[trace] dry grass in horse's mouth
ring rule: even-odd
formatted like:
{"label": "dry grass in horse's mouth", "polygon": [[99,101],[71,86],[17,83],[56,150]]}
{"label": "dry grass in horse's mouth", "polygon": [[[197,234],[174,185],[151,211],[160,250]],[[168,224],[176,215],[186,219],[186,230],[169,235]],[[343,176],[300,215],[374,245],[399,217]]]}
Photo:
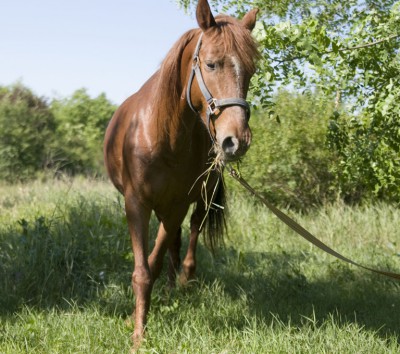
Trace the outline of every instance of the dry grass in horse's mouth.
{"label": "dry grass in horse's mouth", "polygon": [[[223,183],[223,169],[225,165],[223,157],[224,155],[222,150],[217,149],[216,154],[212,160],[210,159],[209,165],[207,169],[196,179],[188,193],[190,194],[196,184],[200,180],[204,177],[201,188],[201,196],[205,206],[206,213],[200,225],[199,230],[202,230],[204,224],[207,219],[210,209],[224,209],[224,207],[213,202],[216,193],[218,189],[219,183]],[[207,187],[210,177],[213,172],[217,172],[218,179],[213,189],[212,193],[211,198],[208,198]]]}
{"label": "dry grass in horse's mouth", "polygon": [[[190,194],[192,191],[197,182],[203,177],[205,177],[203,183],[202,189],[207,186],[210,176],[212,172],[216,171],[220,177],[219,179],[223,178],[222,177],[223,169],[224,165],[223,153],[222,151],[218,151],[216,155],[212,160],[210,158],[209,166],[204,172],[199,175],[193,184],[188,194]],[[204,201],[204,196],[203,199]]]}

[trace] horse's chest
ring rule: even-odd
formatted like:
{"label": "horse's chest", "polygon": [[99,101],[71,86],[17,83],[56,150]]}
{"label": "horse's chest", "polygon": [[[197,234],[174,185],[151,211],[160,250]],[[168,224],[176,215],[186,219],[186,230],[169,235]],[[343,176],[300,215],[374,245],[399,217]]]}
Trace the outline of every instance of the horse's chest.
{"label": "horse's chest", "polygon": [[183,165],[178,163],[174,166],[170,166],[167,168],[162,168],[152,175],[152,183],[151,181],[153,195],[156,195],[156,204],[161,203],[168,206],[185,203],[190,204],[198,200],[202,191],[205,187],[205,177],[202,175],[206,168],[205,163],[202,167],[198,166]]}

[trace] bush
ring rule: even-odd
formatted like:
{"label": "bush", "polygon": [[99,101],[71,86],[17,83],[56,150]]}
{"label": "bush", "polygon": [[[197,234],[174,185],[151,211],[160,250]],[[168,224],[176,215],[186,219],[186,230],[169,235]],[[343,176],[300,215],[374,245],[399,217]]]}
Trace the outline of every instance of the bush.
{"label": "bush", "polygon": [[348,202],[354,203],[365,199],[372,200],[377,199],[396,203],[400,203],[400,123],[396,114],[381,116],[375,112],[375,118],[366,113],[350,119],[343,115],[336,114],[329,124],[328,140],[331,148],[339,158],[335,169],[342,196]]}
{"label": "bush", "polygon": [[8,87],[0,87],[0,179],[9,182],[20,182],[36,178],[45,171],[51,171],[55,173],[62,171],[72,175],[80,174],[91,175],[103,174],[103,164],[102,143],[106,127],[115,109],[114,105],[108,101],[104,93],[93,99],[83,89],[77,90],[70,98],[54,100],[49,104],[46,99],[37,96],[28,88],[19,83]]}
{"label": "bush", "polygon": [[103,170],[103,139],[107,125],[116,107],[107,100],[105,94],[101,94],[97,97],[92,99],[88,94],[85,89],[81,89],[74,92],[70,98],[58,100],[54,100],[51,104],[51,110],[54,115],[57,126],[55,139],[52,145],[52,150],[57,152],[57,159],[61,170],[66,171],[70,174],[87,174],[94,175],[101,174]]}
{"label": "bush", "polygon": [[55,122],[53,114],[49,109],[46,100],[33,94],[32,91],[20,84],[16,84],[9,87],[0,87],[0,179],[8,181],[23,181],[35,177],[37,172],[46,168],[51,164],[51,155],[49,143],[51,141],[55,128]]}
{"label": "bush", "polygon": [[335,187],[335,176],[330,172],[335,160],[334,155],[329,151],[326,140],[328,122],[333,112],[333,106],[317,95],[303,95],[280,91],[275,97],[275,113],[271,116],[267,116],[264,112],[258,111],[254,112],[250,124],[252,128],[253,138],[251,147],[241,165],[242,174],[254,188],[261,192],[275,203],[299,209],[306,209],[336,198]]}

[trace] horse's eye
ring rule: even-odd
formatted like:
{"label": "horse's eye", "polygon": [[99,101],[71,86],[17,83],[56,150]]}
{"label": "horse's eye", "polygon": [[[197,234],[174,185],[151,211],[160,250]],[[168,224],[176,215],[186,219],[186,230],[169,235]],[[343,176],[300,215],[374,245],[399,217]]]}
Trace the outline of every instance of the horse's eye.
{"label": "horse's eye", "polygon": [[215,70],[216,66],[216,64],[212,62],[208,62],[204,63],[206,64],[207,69],[211,70]]}

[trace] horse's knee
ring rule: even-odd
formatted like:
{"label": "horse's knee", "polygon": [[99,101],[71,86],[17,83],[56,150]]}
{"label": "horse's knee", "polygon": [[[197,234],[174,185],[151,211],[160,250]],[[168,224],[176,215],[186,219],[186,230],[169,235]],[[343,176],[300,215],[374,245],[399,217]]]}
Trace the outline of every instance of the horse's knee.
{"label": "horse's knee", "polygon": [[151,289],[152,283],[152,278],[151,273],[149,269],[144,267],[135,267],[135,269],[132,275],[132,285],[136,295],[137,291],[141,291],[139,290],[142,289],[146,292],[147,289]]}

